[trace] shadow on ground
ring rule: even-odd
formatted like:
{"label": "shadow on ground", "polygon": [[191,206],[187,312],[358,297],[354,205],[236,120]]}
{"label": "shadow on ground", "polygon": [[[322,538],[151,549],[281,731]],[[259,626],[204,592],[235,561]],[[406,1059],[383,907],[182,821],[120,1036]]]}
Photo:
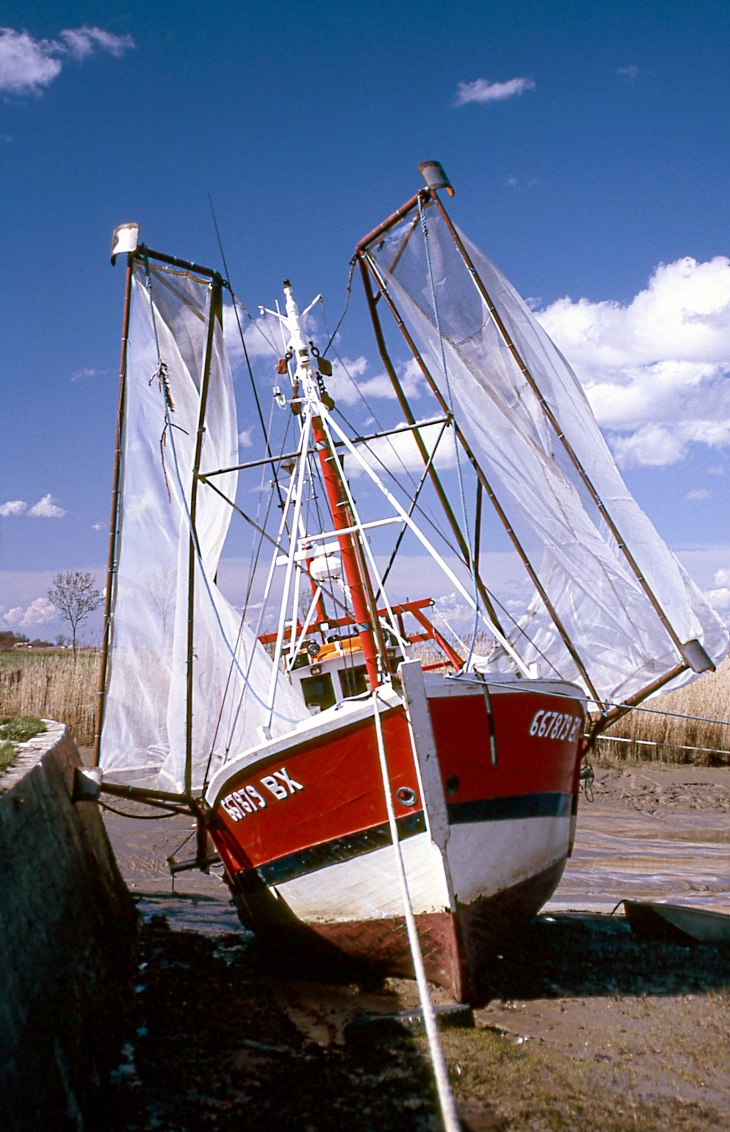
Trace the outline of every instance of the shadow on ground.
{"label": "shadow on ground", "polygon": [[[117,1132],[270,1129],[283,1132],[431,1132],[439,1129],[424,1039],[387,1020],[374,1025],[352,1024],[353,1013],[367,1013],[373,1003],[373,987],[339,986],[330,973],[288,966],[246,933],[209,938],[194,932],[171,931],[164,917],[156,915],[143,931],[134,1025],[114,1075],[111,1127]],[[494,957],[491,997],[498,1000],[605,999],[709,993],[730,986],[730,953],[704,946],[690,947],[635,939],[624,919],[597,915],[538,916],[520,939]],[[471,1132],[501,1128],[553,1128],[550,1113],[570,1095],[576,1123],[564,1114],[560,1128],[604,1128],[604,1105],[593,1113],[595,1086],[585,1075],[594,1072],[588,1064],[562,1060],[544,1044],[538,1057],[499,1038],[485,1029],[447,1037],[447,1048],[466,1123]],[[649,1092],[650,1112],[641,1096],[631,1103],[640,1106],[616,1121],[615,1128],[696,1128],[683,1099],[675,1119],[671,1097],[654,1113],[655,1095]],[[632,1078],[619,1076],[608,1091],[624,1092]],[[524,1112],[527,1093],[539,1079],[541,1091]],[[314,1000],[318,1017],[306,1020]],[[320,987],[320,998],[312,998],[311,987]],[[581,1039],[581,1058],[589,1056]]]}
{"label": "shadow on ground", "polygon": [[689,946],[636,938],[623,916],[579,914],[537,916],[524,933],[493,957],[487,984],[488,998],[531,1000],[562,997],[673,995],[721,990],[730,986],[730,950],[704,945]]}
{"label": "shadow on ground", "polygon": [[[115,1074],[112,1127],[127,1132],[152,1128],[172,1132],[195,1132],[199,1129],[269,1129],[279,1132],[389,1132],[424,1132],[435,1126],[431,1118],[434,1108],[428,1068],[411,1035],[396,1025],[379,1025],[365,1035],[358,1027],[322,1044],[307,1037],[282,1006],[270,956],[247,936],[233,935],[212,939],[190,932],[171,932],[161,916],[144,929],[134,1028]],[[280,979],[292,978],[292,971],[278,970]]]}

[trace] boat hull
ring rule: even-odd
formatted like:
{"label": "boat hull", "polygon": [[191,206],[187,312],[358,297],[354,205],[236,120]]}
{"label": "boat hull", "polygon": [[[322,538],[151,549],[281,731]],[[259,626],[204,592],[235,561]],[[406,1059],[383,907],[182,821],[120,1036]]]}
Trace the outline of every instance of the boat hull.
{"label": "boat hull", "polygon": [[[381,717],[393,799],[410,894],[429,978],[450,990],[458,1001],[480,994],[489,980],[489,956],[500,941],[534,915],[557,886],[570,849],[575,816],[583,710],[574,688],[572,698],[539,682],[526,686],[490,686],[490,696],[477,684],[424,680],[418,665],[412,665],[404,698],[384,692]],[[381,974],[410,975],[412,970],[395,856],[390,839],[371,700],[330,710],[292,734],[249,753],[216,777],[207,795],[211,810],[211,833],[223,860],[243,923],[281,947],[308,948]]]}
{"label": "boat hull", "polygon": [[643,938],[686,945],[690,943],[703,943],[726,947],[730,945],[730,915],[703,908],[659,902],[623,900],[624,907],[627,919],[634,933]]}

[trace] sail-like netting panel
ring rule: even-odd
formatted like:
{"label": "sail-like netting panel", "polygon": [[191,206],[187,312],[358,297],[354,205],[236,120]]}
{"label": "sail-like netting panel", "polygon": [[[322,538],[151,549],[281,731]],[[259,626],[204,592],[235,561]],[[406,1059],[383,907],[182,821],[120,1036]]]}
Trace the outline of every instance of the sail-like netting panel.
{"label": "sail-like netting panel", "polygon": [[[191,486],[212,287],[182,272],[153,266],[150,271],[153,311],[143,269],[138,266],[133,280],[123,437],[120,527],[113,608],[110,671],[101,746],[101,764],[108,779],[167,791],[184,788],[186,752],[187,656]],[[205,484],[199,484],[195,526],[200,554],[194,556],[192,743],[192,785],[199,788],[210,763],[209,777],[227,759],[262,741],[256,727],[263,723],[272,667],[269,656],[219,590],[214,581],[231,516],[231,506]],[[219,320],[215,319],[200,471],[231,467],[238,463],[237,421],[233,384]],[[280,677],[272,733],[290,731],[307,711],[284,677]],[[216,485],[228,499],[235,499],[237,474],[230,472],[215,478]]]}
{"label": "sail-like netting panel", "polygon": [[[431,207],[427,213],[428,245],[454,415],[530,559],[600,698],[624,700],[682,661],[664,626],[589,494],[532,388],[506,345],[441,216]],[[682,643],[697,637],[716,663],[728,652],[728,634],[725,626],[628,492],[573,370],[510,283],[467,238],[459,234],[514,344]],[[434,313],[425,242],[420,225],[411,220],[396,227],[371,253],[394,301],[406,321],[445,399],[448,395]],[[543,600],[537,594],[510,637],[519,652],[542,676],[581,677]],[[490,660],[491,670],[508,669],[511,662],[497,651]]]}

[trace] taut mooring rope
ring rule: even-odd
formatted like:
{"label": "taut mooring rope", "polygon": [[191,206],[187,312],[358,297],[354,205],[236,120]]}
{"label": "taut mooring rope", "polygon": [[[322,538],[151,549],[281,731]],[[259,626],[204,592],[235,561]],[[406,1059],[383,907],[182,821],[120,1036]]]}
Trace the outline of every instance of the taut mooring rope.
{"label": "taut mooring rope", "polygon": [[461,1126],[452,1091],[435,1013],[431,998],[407,880],[394,809],[378,700],[378,689],[373,692],[374,717],[380,765],[383,782],[388,819],[402,896],[405,920],[424,1022],[435,1079],[439,1104],[446,1132],[460,1132]]}

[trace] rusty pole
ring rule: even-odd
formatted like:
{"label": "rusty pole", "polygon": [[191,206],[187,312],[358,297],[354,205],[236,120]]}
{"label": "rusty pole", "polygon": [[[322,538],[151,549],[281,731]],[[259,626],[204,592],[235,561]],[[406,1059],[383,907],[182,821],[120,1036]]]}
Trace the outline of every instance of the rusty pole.
{"label": "rusty pole", "polygon": [[[377,310],[365,259],[359,256],[360,267],[366,299],[380,355],[408,424],[412,426],[414,438],[435,490],[465,562],[469,564],[470,554],[468,546],[427,449],[416,423],[415,418],[392,362],[385,341],[381,323]],[[493,625],[505,636],[504,630],[477,568],[476,578],[478,591]],[[449,415],[448,407],[443,403],[444,412]]]}
{"label": "rusty pole", "polygon": [[188,557],[188,599],[187,622],[186,723],[185,779],[185,795],[189,800],[192,795],[193,701],[194,684],[193,680],[195,569],[198,547],[195,525],[197,510],[197,497],[203,440],[205,431],[205,419],[212,358],[215,323],[222,317],[222,279],[218,273],[213,273],[205,350],[202,374],[198,423],[191,479],[189,552]]}
{"label": "rusty pole", "polygon": [[94,746],[94,765],[99,766],[101,747],[101,735],[106,697],[109,656],[112,635],[111,630],[113,598],[116,570],[116,556],[119,537],[119,514],[124,416],[126,396],[126,374],[134,253],[127,255],[120,360],[115,453],[113,469],[110,526],[101,662],[99,679]]}

